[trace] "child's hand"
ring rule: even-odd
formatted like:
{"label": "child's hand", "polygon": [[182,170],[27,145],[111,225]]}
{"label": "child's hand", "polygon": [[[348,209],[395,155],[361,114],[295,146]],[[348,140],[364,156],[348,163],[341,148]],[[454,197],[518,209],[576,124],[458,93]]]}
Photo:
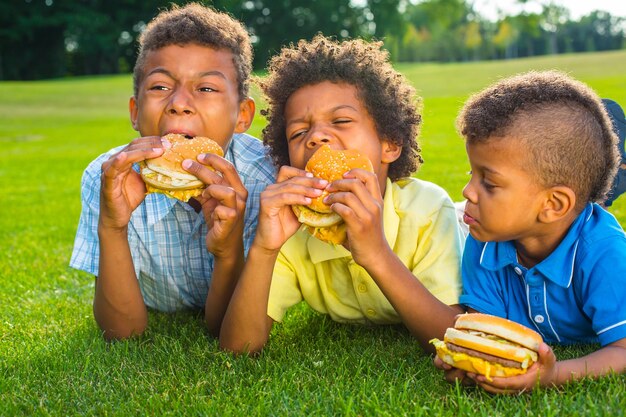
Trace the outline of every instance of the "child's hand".
{"label": "child's hand", "polygon": [[383,253],[388,248],[383,229],[383,202],[377,176],[370,172],[360,169],[353,169],[345,174],[343,179],[335,181],[326,188],[330,193],[324,202],[332,206],[332,210],[339,214],[345,220],[349,247],[355,261],[362,266],[366,267],[367,262],[376,262],[377,256],[371,255]]}
{"label": "child's hand", "polygon": [[309,205],[313,199],[321,195],[328,182],[317,178],[313,178],[311,174],[303,170],[289,166],[282,166],[278,172],[277,183],[268,186],[261,195],[259,218],[255,240],[255,244],[268,251],[276,251],[298,230],[301,225],[293,211],[291,205]]}
{"label": "child's hand", "polygon": [[[201,204],[203,214],[208,227],[206,239],[207,250],[212,253],[218,258],[235,258],[243,247],[243,241],[244,217],[248,193],[239,176],[234,166],[227,160],[214,154],[202,154],[197,157],[198,162],[190,160],[183,161],[183,168],[203,182],[208,185],[203,191],[202,195],[195,199]],[[215,171],[208,168],[212,167]]]}
{"label": "child's hand", "polygon": [[160,136],[149,136],[135,139],[120,152],[110,157],[102,166],[100,205],[100,225],[110,228],[123,229],[127,227],[132,213],[143,200],[146,192],[145,184],[140,175],[132,169],[133,164],[147,159],[161,156],[163,149]]}
{"label": "child's hand", "polygon": [[483,375],[469,374],[467,376],[474,380],[480,387],[493,394],[515,394],[531,390],[539,386],[543,387],[552,385],[556,379],[557,371],[557,363],[556,358],[551,348],[547,344],[542,343],[539,348],[538,352],[539,356],[538,361],[531,366],[526,373],[522,375],[504,378],[498,377],[493,377],[491,382],[486,379]]}
{"label": "child's hand", "polygon": [[463,385],[468,386],[475,385],[475,383],[472,379],[468,378],[466,371],[453,367],[446,363],[440,358],[436,355],[433,361],[436,368],[440,369],[444,371],[444,377],[449,383],[454,384],[457,380]]}

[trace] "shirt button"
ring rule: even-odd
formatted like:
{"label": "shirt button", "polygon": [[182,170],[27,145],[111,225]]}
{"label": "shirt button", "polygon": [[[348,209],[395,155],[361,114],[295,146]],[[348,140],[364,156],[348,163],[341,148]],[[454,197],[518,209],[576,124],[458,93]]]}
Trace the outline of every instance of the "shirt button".
{"label": "shirt button", "polygon": [[375,310],[374,310],[370,308],[371,309],[367,309],[366,314],[367,312],[367,315],[371,316],[375,316],[376,314]]}
{"label": "shirt button", "polygon": [[520,276],[522,275],[522,271],[519,267],[515,267],[514,270],[516,274]]}
{"label": "shirt button", "polygon": [[359,284],[358,287],[358,291],[362,293],[368,292],[367,291],[367,286],[364,284]]}
{"label": "shirt button", "polygon": [[534,320],[535,322],[540,324],[544,322],[544,317],[541,315],[536,315],[534,318]]}

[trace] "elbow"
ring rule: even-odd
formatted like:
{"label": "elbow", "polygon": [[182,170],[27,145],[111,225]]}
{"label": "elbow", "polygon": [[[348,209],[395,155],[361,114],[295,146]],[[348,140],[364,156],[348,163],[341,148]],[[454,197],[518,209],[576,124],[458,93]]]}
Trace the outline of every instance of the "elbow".
{"label": "elbow", "polygon": [[265,342],[254,342],[250,341],[244,342],[240,341],[230,340],[223,336],[220,338],[219,345],[221,350],[232,353],[237,356],[244,355],[252,356],[256,356],[260,354],[262,350],[265,345]]}
{"label": "elbow", "polygon": [[112,328],[107,328],[100,326],[102,333],[103,337],[107,342],[111,342],[128,339],[141,336],[145,332],[147,325],[145,326],[134,327]]}

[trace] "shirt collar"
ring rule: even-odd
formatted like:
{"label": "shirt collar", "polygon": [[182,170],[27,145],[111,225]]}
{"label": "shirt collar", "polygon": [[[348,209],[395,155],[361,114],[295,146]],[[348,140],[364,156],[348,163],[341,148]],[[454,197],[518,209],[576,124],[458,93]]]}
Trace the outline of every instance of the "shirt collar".
{"label": "shirt collar", "polygon": [[[544,260],[532,268],[536,270],[548,279],[558,285],[565,288],[569,287],[572,281],[574,264],[581,232],[583,228],[593,214],[594,206],[590,202],[578,216],[570,227],[565,237],[553,252]],[[494,271],[502,269],[510,265],[517,265],[517,256],[515,248],[512,241],[504,242],[487,242],[484,247],[481,256],[480,265],[487,269]]]}
{"label": "shirt collar", "polygon": [[[389,178],[387,178],[385,195],[383,199],[383,226],[386,239],[390,247],[394,247],[397,237],[400,219],[395,209],[394,200],[394,193],[395,195],[394,185]],[[350,257],[351,253],[344,246],[324,242],[310,235],[309,235],[306,242],[308,251],[312,262],[317,263],[345,257]]]}

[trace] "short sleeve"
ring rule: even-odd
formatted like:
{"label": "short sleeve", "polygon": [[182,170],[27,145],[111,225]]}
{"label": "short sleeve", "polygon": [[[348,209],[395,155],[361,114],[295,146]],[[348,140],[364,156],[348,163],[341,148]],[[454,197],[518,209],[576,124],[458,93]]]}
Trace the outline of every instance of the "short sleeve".
{"label": "short sleeve", "polygon": [[430,292],[442,302],[449,305],[458,304],[461,290],[461,274],[460,265],[462,253],[463,236],[460,231],[453,206],[444,204],[431,214],[430,218],[418,232],[419,240],[415,255],[413,273],[424,285]]}
{"label": "short sleeve", "polygon": [[304,300],[298,283],[296,274],[281,250],[276,262],[273,273],[268,303],[268,314],[274,321],[281,322],[288,308]]}
{"label": "short sleeve", "polygon": [[626,256],[626,237],[612,237],[611,241],[597,242],[596,245],[604,248],[601,254],[597,254],[592,261],[581,259],[581,266],[582,271],[581,278],[573,283],[575,292],[580,299],[584,313],[589,317],[593,329],[596,333],[600,344],[604,346],[626,337]]}
{"label": "short sleeve", "polygon": [[99,212],[101,158],[98,158],[89,165],[83,174],[81,182],[81,211],[72,254],[70,261],[70,266],[97,276],[99,267],[99,243],[97,231],[98,226]]}
{"label": "short sleeve", "polygon": [[460,303],[479,312],[504,317],[508,316],[506,309],[505,292],[502,281],[496,272],[487,270],[481,266],[480,261],[485,244],[477,241],[469,235],[465,244],[462,262],[462,278],[463,288]]}

